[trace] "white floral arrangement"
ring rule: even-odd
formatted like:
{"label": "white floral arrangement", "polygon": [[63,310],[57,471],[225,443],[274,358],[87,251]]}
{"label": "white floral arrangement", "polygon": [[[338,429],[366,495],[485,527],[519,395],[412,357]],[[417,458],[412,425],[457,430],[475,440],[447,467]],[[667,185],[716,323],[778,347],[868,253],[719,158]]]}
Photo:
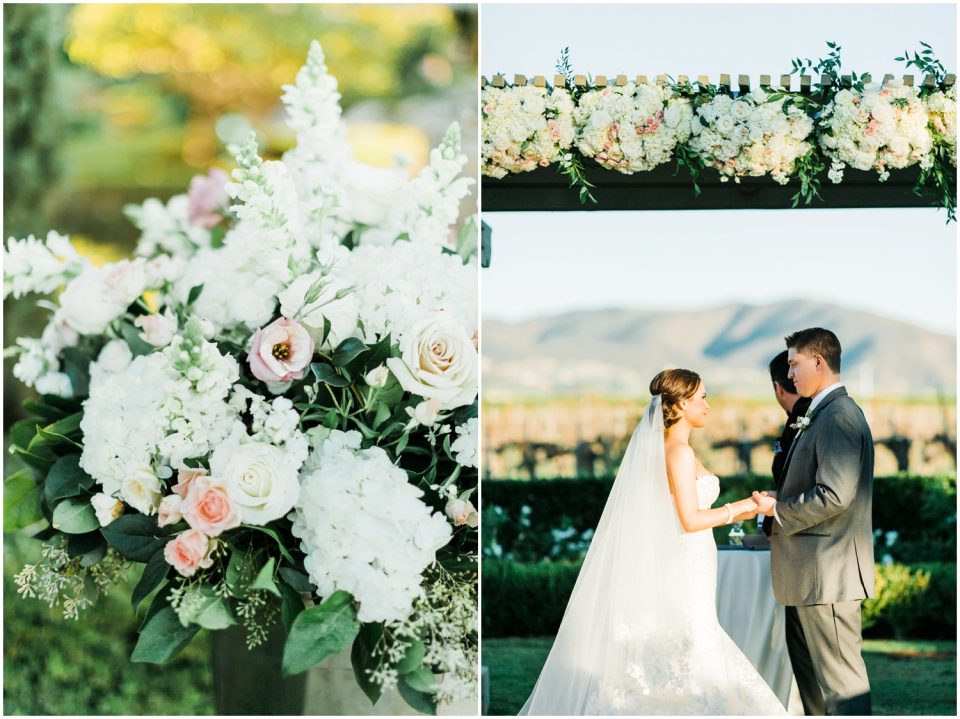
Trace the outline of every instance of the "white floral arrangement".
{"label": "white floral arrangement", "polygon": [[746,176],[756,177],[768,175],[779,184],[786,185],[796,169],[797,162],[814,148],[809,138],[814,128],[813,120],[796,104],[788,104],[785,96],[774,97],[762,90],[757,90],[735,99],[720,93],[698,108],[692,123],[692,136],[689,144],[700,156],[706,166],[712,167],[720,173],[722,182]]}
{"label": "white floral arrangement", "polygon": [[287,635],[282,669],[295,674],[354,644],[356,679],[372,701],[395,685],[407,701],[421,709],[475,695],[477,659],[477,515],[471,499],[477,485],[477,271],[475,221],[455,233],[460,201],[471,189],[455,124],[418,176],[365,166],[354,159],[344,139],[336,80],[327,73],[320,45],[312,44],[306,64],[282,98],[298,143],[279,161],[261,161],[254,137],[237,149],[232,181],[221,169],[194,179],[187,194],[126,209],[142,233],[134,258],[96,267],[77,253],[64,235],[9,240],[4,250],[4,296],[47,295],[64,286],[57,303],[40,300],[53,313],[40,338],[20,338],[7,353],[18,356],[14,375],[42,396],[25,404],[31,417],[13,425],[11,450],[27,467],[6,479],[5,530],[43,527],[44,559],[16,577],[20,594],[61,605],[70,618],[131,562],[146,565],[132,598],[135,607],[154,592],[132,660],[166,663],[200,630],[243,625],[250,647],[263,643],[271,625],[281,621]]}
{"label": "white floral arrangement", "polygon": [[863,171],[876,170],[881,181],[888,179],[890,169],[902,169],[918,163],[923,167],[931,164],[932,137],[928,127],[929,116],[926,107],[919,97],[917,88],[894,81],[882,86],[878,83],[869,83],[860,91],[853,89],[841,89],[825,110],[820,122],[820,144],[828,158],[832,160],[829,176],[833,183],[842,181],[842,172],[846,164]]}
{"label": "white floral arrangement", "polygon": [[938,90],[924,98],[929,118],[929,128],[936,138],[946,146],[949,158],[955,168],[957,161],[956,85],[952,85],[947,91]]}
{"label": "white floral arrangement", "polygon": [[526,172],[560,161],[574,142],[575,132],[573,122],[574,103],[570,92],[563,88],[548,88],[525,85],[500,88],[489,86],[483,88],[481,97],[482,119],[482,173],[499,179],[510,173]]}
{"label": "white floral arrangement", "polygon": [[605,168],[628,174],[650,170],[671,160],[677,144],[685,142],[691,133],[692,108],[689,100],[678,96],[667,86],[628,83],[624,85],[591,90],[581,96],[574,111],[574,118],[577,128],[576,146],[584,156],[592,158]]}

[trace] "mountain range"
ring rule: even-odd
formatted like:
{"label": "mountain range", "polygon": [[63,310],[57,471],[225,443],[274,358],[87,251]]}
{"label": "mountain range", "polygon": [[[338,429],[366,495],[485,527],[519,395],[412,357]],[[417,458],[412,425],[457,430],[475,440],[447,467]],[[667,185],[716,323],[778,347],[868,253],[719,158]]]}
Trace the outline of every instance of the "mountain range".
{"label": "mountain range", "polygon": [[627,396],[645,396],[651,377],[666,367],[684,367],[698,371],[710,392],[759,397],[769,392],[768,361],[785,347],[783,337],[796,330],[814,326],[827,327],[836,333],[842,344],[842,377],[856,396],[917,396],[956,395],[956,338],[862,311],[808,301],[792,301],[765,305],[731,304],[694,311],[637,310],[620,308],[578,311],[515,322],[484,320],[482,329],[483,393],[487,400],[504,401],[518,397],[593,394]]}

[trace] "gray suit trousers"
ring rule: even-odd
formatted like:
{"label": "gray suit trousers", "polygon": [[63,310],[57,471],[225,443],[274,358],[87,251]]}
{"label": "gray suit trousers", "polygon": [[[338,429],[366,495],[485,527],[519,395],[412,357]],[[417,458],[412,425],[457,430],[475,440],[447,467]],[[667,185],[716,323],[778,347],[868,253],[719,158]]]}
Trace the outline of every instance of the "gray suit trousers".
{"label": "gray suit trousers", "polygon": [[870,685],[861,652],[861,600],[855,600],[829,604],[786,607],[786,636],[788,650],[806,715],[871,715]]}

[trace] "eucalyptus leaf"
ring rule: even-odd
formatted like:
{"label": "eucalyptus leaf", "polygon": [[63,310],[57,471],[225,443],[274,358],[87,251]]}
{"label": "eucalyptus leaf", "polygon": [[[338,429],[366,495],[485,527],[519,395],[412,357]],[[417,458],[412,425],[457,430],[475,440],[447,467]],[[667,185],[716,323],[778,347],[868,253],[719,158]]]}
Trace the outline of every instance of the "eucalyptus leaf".
{"label": "eucalyptus leaf", "polygon": [[45,518],[40,505],[42,493],[41,487],[30,470],[23,469],[5,478],[4,482],[3,513],[3,525],[4,531],[14,531],[22,529]]}
{"label": "eucalyptus leaf", "polygon": [[282,596],[281,603],[281,615],[285,628],[289,631],[297,617],[305,608],[304,601],[300,593],[284,581],[280,581],[278,585]]}
{"label": "eucalyptus leaf", "polygon": [[374,654],[375,650],[383,635],[383,625],[379,623],[363,624],[353,643],[351,651],[351,662],[356,680],[361,689],[374,705],[379,700],[382,694],[382,686],[372,680],[366,670],[376,670],[381,663]]}
{"label": "eucalyptus leaf", "polygon": [[69,498],[58,503],[53,511],[52,526],[56,529],[68,534],[82,534],[96,530],[100,526],[94,509],[89,500],[81,500]]}
{"label": "eucalyptus leaf", "polygon": [[402,698],[414,709],[424,714],[432,715],[436,715],[437,706],[434,694],[420,691],[410,686],[407,680],[409,675],[405,676],[401,676],[398,682],[397,688]]}
{"label": "eucalyptus leaf", "polygon": [[132,592],[131,601],[133,611],[137,612],[140,604],[149,594],[162,585],[169,573],[172,566],[165,561],[163,549],[157,549],[146,564],[139,580]]}
{"label": "eucalyptus leaf", "polygon": [[55,462],[47,475],[44,485],[44,494],[47,501],[51,506],[61,499],[78,496],[93,486],[94,480],[80,466],[80,454],[71,454],[62,457]]}
{"label": "eucalyptus leaf", "polygon": [[139,514],[124,514],[100,530],[110,545],[126,558],[139,562],[148,562],[153,555],[158,549],[162,549],[169,539],[170,527],[158,527],[156,516],[150,516]]}
{"label": "eucalyptus leaf", "polygon": [[352,337],[346,339],[338,345],[334,351],[332,360],[335,367],[343,367],[368,349],[364,342],[358,338]]}
{"label": "eucalyptus leaf", "polygon": [[290,567],[281,567],[278,572],[283,581],[299,593],[313,593],[315,587],[309,580],[308,576]]}
{"label": "eucalyptus leaf", "polygon": [[396,666],[397,672],[402,675],[408,674],[416,670],[421,667],[426,651],[426,647],[422,641],[417,640],[410,645],[403,658]]}
{"label": "eucalyptus leaf", "polygon": [[276,563],[275,557],[270,557],[264,566],[263,566],[250,586],[250,590],[261,590],[266,591],[278,597],[282,597],[281,591],[274,580],[274,570]]}
{"label": "eucalyptus leaf", "polygon": [[131,656],[131,661],[141,663],[154,663],[161,664],[169,662],[187,645],[201,627],[193,624],[184,627],[173,608],[167,605],[151,616],[141,630],[137,643]]}
{"label": "eucalyptus leaf", "polygon": [[357,619],[352,597],[347,592],[337,591],[319,605],[301,612],[292,625],[285,645],[282,666],[283,676],[289,676],[302,672],[319,663],[327,657],[344,649],[354,640],[360,628],[360,624]]}

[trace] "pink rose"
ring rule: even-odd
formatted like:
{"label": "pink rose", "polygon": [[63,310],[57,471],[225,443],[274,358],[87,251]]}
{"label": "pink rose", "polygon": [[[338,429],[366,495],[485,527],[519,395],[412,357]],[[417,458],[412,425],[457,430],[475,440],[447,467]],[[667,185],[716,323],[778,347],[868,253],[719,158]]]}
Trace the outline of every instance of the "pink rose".
{"label": "pink rose", "polygon": [[208,568],[213,565],[212,553],[218,542],[195,529],[191,529],[182,533],[167,543],[164,549],[165,560],[176,569],[179,574],[189,577],[196,573],[198,568]]}
{"label": "pink rose", "polygon": [[177,493],[163,498],[158,508],[158,526],[162,527],[177,523],[182,517],[182,499]]}
{"label": "pink rose", "polygon": [[467,525],[473,528],[477,527],[479,523],[479,518],[476,510],[471,501],[453,498],[449,500],[445,508],[446,515],[453,521],[455,526],[460,526]]}
{"label": "pink rose", "polygon": [[198,477],[190,485],[189,491],[183,502],[181,510],[184,518],[192,528],[212,537],[219,536],[222,532],[239,526],[241,521],[238,509],[229,496],[225,481],[208,477]]}
{"label": "pink rose", "polygon": [[188,202],[189,222],[210,229],[219,223],[223,218],[220,211],[228,202],[228,197],[225,186],[229,178],[226,172],[218,168],[212,168],[207,176],[198,175],[192,178],[188,192]]}
{"label": "pink rose", "polygon": [[293,320],[281,317],[264,328],[258,329],[253,338],[252,346],[247,358],[253,375],[264,382],[288,382],[303,377],[313,355],[314,345],[313,340],[305,328]]}
{"label": "pink rose", "polygon": [[184,467],[178,468],[178,484],[173,487],[173,491],[181,497],[185,499],[189,491],[190,486],[193,481],[199,477],[206,476],[206,470],[201,468],[195,469]]}

